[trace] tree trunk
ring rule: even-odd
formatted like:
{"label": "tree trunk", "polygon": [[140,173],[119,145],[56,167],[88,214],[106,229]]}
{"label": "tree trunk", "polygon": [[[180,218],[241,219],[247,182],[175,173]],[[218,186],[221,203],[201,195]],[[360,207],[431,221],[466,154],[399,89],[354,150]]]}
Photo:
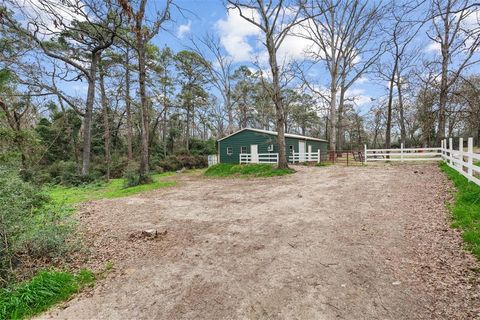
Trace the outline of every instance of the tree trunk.
{"label": "tree trunk", "polygon": [[336,149],[337,124],[337,110],[336,101],[337,89],[336,85],[332,79],[330,91],[330,95],[331,99],[330,103],[329,126],[329,147],[331,154],[335,155]]}
{"label": "tree trunk", "polygon": [[398,55],[395,59],[394,66],[391,75],[389,85],[389,94],[387,108],[386,134],[385,139],[385,148],[390,150],[391,146],[391,134],[392,118],[393,96],[394,87],[396,72],[397,74],[398,62]]}
{"label": "tree trunk", "polygon": [[146,51],[145,44],[143,38],[143,34],[140,29],[137,33],[138,58],[139,76],[139,87],[141,104],[140,109],[140,119],[141,141],[141,148],[140,167],[139,172],[141,180],[144,180],[148,174],[149,170],[149,152],[148,148],[149,140],[149,133],[148,126],[149,128],[148,115],[148,103],[146,93]]}
{"label": "tree trunk", "polygon": [[444,37],[441,44],[442,62],[441,78],[440,87],[439,100],[438,123],[438,128],[436,138],[436,146],[440,146],[441,142],[445,137],[446,119],[446,107],[448,96],[448,70],[450,59],[450,39],[449,35],[450,27],[450,21],[448,17],[450,13],[450,1],[447,7],[447,11],[445,14],[447,18],[443,19],[444,25]]}
{"label": "tree trunk", "polygon": [[110,129],[108,109],[108,103],[105,89],[105,85],[104,78],[105,74],[104,65],[103,67],[100,60],[99,62],[100,66],[99,67],[99,80],[101,95],[101,102],[103,111],[104,133],[104,152],[105,156],[106,176],[105,175],[106,181],[110,181]]}
{"label": "tree trunk", "polygon": [[401,138],[401,142],[405,148],[406,142],[406,131],[405,120],[404,111],[403,94],[402,90],[401,77],[399,68],[397,68],[397,88],[398,96],[399,110],[400,124]]}
{"label": "tree trunk", "polygon": [[285,137],[284,130],[284,123],[285,123],[283,102],[280,85],[279,72],[276,55],[276,50],[274,41],[271,32],[267,36],[267,48],[269,55],[269,63],[271,68],[272,76],[272,99],[275,105],[276,111],[276,118],[277,140],[279,151],[278,168],[283,169],[288,168],[288,163],[286,157]]}
{"label": "tree trunk", "polygon": [[81,172],[82,176],[87,176],[89,173],[90,164],[91,146],[91,129],[93,112],[93,108],[95,96],[96,75],[98,60],[101,52],[94,52],[91,57],[90,72],[90,76],[88,80],[88,89],[87,94],[86,109],[84,117],[83,128],[84,132],[82,163],[82,168]]}
{"label": "tree trunk", "polygon": [[189,147],[190,133],[190,128],[191,116],[190,107],[191,106],[187,105],[186,110],[187,110],[186,125],[186,142],[185,147],[186,145],[186,150],[189,151]]}
{"label": "tree trunk", "polygon": [[338,111],[337,136],[337,144],[336,149],[341,150],[345,147],[344,145],[345,127],[344,129],[343,117],[345,112],[344,107],[346,88],[342,85],[340,89],[340,93]]}
{"label": "tree trunk", "polygon": [[126,50],[125,61],[125,103],[126,111],[127,133],[127,156],[129,164],[133,158],[133,150],[132,146],[133,134],[132,123],[131,108],[130,85],[130,73],[129,64],[130,60],[129,51],[128,46]]}

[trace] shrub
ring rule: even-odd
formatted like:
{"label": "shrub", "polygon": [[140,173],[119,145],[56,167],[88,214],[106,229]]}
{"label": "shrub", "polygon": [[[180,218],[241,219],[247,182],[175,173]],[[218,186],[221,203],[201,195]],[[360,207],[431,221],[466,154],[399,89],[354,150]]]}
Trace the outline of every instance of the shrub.
{"label": "shrub", "polygon": [[163,171],[173,171],[180,170],[183,168],[189,169],[193,169],[206,168],[208,165],[208,160],[206,156],[198,155],[188,155],[183,154],[179,155],[173,155],[169,156],[164,160],[159,162],[158,167]]}
{"label": "shrub", "polygon": [[137,186],[143,184],[147,184],[153,182],[151,176],[144,176],[142,177],[139,173],[139,169],[135,166],[129,166],[125,172],[123,176],[124,180],[124,188],[127,188]]}
{"label": "shrub", "polygon": [[66,219],[65,208],[55,207],[49,204],[50,200],[39,188],[23,180],[14,172],[0,169],[0,286],[4,285],[10,281],[14,271],[20,262],[20,257],[27,255],[33,258],[50,258],[59,256],[68,250],[67,238],[72,231],[72,226]]}

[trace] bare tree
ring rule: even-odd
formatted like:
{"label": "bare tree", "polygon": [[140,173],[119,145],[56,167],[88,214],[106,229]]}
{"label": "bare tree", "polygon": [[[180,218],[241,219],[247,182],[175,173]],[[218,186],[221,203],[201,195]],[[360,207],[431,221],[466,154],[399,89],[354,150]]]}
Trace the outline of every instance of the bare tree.
{"label": "bare tree", "polygon": [[432,31],[427,34],[430,39],[440,47],[440,73],[438,123],[436,139],[436,144],[440,145],[441,140],[445,139],[445,134],[447,115],[447,105],[449,96],[451,89],[455,84],[465,69],[479,61],[477,52],[480,45],[480,29],[477,22],[472,25],[468,20],[475,14],[475,9],[468,0],[433,0],[431,5],[432,23]]}
{"label": "bare tree", "polygon": [[318,63],[324,62],[329,73],[329,84],[327,93],[311,84],[310,80],[303,78],[306,85],[314,92],[325,99],[329,104],[329,132],[330,150],[334,152],[337,147],[339,120],[343,111],[346,91],[370,68],[385,48],[382,42],[372,45],[372,41],[379,36],[378,27],[381,17],[382,9],[379,5],[357,0],[353,1],[313,0],[310,5],[303,8],[308,19],[302,26],[303,31],[297,35],[314,43],[308,53]]}
{"label": "bare tree", "polygon": [[390,149],[391,145],[392,114],[394,101],[395,87],[398,95],[399,120],[400,126],[401,141],[404,145],[406,141],[406,126],[405,124],[402,80],[403,74],[411,66],[412,60],[418,59],[418,53],[414,50],[408,51],[409,47],[417,35],[424,23],[421,20],[411,16],[422,4],[414,0],[400,5],[393,4],[391,11],[391,17],[394,22],[393,27],[386,30],[388,34],[390,42],[387,50],[391,60],[390,65],[380,65],[379,72],[389,83],[388,92],[387,115],[386,128],[385,147]]}
{"label": "bare tree", "polygon": [[207,34],[203,37],[196,40],[192,40],[193,46],[193,50],[203,57],[206,57],[206,53],[213,55],[215,62],[208,65],[209,76],[209,80],[219,92],[222,98],[227,115],[227,125],[226,132],[219,132],[220,137],[233,132],[234,130],[234,119],[232,97],[232,87],[233,65],[233,61],[227,54],[221,45],[218,37],[211,34]]}
{"label": "bare tree", "polygon": [[278,168],[288,168],[288,163],[286,158],[284,125],[285,121],[284,112],[284,104],[281,89],[281,71],[278,61],[278,50],[293,27],[300,24],[307,19],[301,16],[302,9],[306,1],[269,0],[265,1],[261,0],[227,0],[231,6],[230,9],[236,9],[242,18],[260,29],[264,38],[262,42],[267,50],[272,81],[272,85],[269,91],[272,99],[275,105],[276,113],[276,125],[279,153],[279,157]]}

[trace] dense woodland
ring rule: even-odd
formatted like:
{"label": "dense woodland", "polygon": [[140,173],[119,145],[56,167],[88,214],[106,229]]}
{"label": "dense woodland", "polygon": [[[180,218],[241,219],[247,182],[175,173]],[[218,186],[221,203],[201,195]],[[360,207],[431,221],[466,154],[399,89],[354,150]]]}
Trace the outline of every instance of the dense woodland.
{"label": "dense woodland", "polygon": [[[146,1],[41,0],[29,1],[6,0],[0,8],[0,99],[1,161],[20,168],[24,178],[39,183],[75,183],[121,176],[127,169],[136,170],[146,181],[150,171],[202,166],[205,162],[203,155],[215,153],[215,140],[241,128],[251,127],[278,131],[280,145],[284,133],[297,133],[328,139],[331,151],[362,148],[363,144],[388,147],[402,143],[408,146],[437,146],[443,137],[472,136],[480,140],[479,66],[479,5],[463,0],[406,1],[402,3],[363,1],[304,0],[280,1],[226,1],[225,7],[229,14],[236,14],[259,30],[257,41],[265,47],[265,56],[244,64],[236,63],[228,54],[218,35],[207,30],[204,35],[184,39],[184,50],[175,52],[167,46],[159,47],[153,43],[175,27],[174,15],[195,15],[180,1],[167,0],[160,3]],[[374,83],[387,84],[381,96],[359,106],[359,97],[348,91],[367,78]],[[309,44],[301,59],[288,59],[282,55],[282,44],[291,40]],[[282,153],[279,166],[286,166]]]}

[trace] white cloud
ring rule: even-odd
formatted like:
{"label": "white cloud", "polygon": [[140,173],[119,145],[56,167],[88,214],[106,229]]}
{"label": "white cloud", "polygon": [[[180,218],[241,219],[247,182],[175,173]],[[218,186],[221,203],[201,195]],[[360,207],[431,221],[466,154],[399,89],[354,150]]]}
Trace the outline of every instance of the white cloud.
{"label": "white cloud", "polygon": [[178,27],[177,32],[177,37],[182,38],[187,34],[190,33],[191,29],[191,22],[190,20],[185,24],[183,24]]}
{"label": "white cloud", "polygon": [[346,91],[346,98],[353,101],[355,105],[360,106],[362,106],[366,104],[371,103],[372,99],[370,96],[365,94],[365,89],[353,88]]}
{"label": "white cloud", "polygon": [[[228,9],[226,19],[222,19],[218,20],[215,26],[219,34],[221,43],[225,48],[228,53],[235,62],[253,61],[255,50],[249,42],[252,38],[256,38],[260,33],[260,29],[254,25],[242,18],[237,9]],[[252,10],[248,11],[244,10],[245,14],[254,18],[259,18],[256,12]]]}

